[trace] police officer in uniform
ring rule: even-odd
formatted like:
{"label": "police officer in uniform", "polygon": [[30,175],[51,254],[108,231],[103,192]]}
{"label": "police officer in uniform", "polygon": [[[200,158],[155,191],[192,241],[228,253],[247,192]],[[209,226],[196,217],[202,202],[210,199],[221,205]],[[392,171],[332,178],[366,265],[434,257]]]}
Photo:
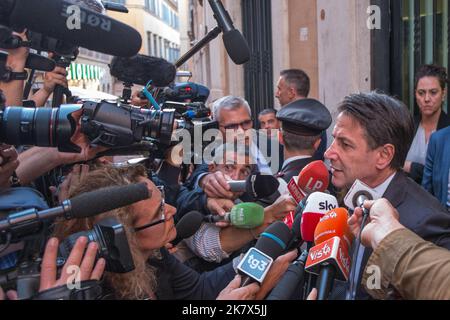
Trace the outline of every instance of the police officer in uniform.
{"label": "police officer in uniform", "polygon": [[326,107],[318,101],[313,99],[302,99],[293,102],[287,105],[277,114],[277,119],[282,123],[278,141],[284,146],[284,161],[281,172],[277,176],[287,182],[288,184],[292,177],[297,176],[305,166],[314,161],[313,156],[321,142],[321,136],[330,126],[332,122],[332,116]]}

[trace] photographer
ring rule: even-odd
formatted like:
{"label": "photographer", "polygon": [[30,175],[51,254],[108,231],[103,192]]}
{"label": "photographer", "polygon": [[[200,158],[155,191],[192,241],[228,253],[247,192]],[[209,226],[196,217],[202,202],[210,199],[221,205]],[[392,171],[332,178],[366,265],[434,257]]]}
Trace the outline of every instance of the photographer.
{"label": "photographer", "polygon": [[[74,296],[75,289],[69,289],[68,284],[72,284],[73,273],[67,268],[79,267],[79,273],[77,278],[80,282],[80,285],[89,280],[98,281],[101,279],[105,266],[105,260],[101,257],[95,264],[95,260],[98,249],[98,245],[92,241],[88,246],[88,239],[85,237],[80,237],[76,242],[68,258],[61,271],[61,275],[57,277],[57,267],[56,263],[59,243],[57,239],[53,238],[48,240],[41,265],[39,293],[34,296],[33,299],[40,300],[45,300],[68,299]],[[17,300],[17,292],[11,290],[5,294],[0,286],[0,300]]]}
{"label": "photographer", "polygon": [[[56,66],[54,70],[50,72],[46,72],[44,76],[44,82],[43,87],[36,92],[32,97],[32,99],[35,103],[36,106],[40,107],[45,105],[48,99],[55,89],[56,85],[59,85],[65,88],[68,88],[67,74],[67,70],[62,67]],[[53,53],[49,53],[49,58],[53,57]]]}
{"label": "photographer", "polygon": [[[0,82],[0,88],[4,93],[6,97],[6,106],[22,106],[22,98],[24,85],[24,81],[27,77],[27,73],[25,70],[25,66],[27,58],[29,53],[29,49],[25,47],[21,47],[16,49],[11,49],[5,50],[8,54],[5,66],[5,73],[0,75],[2,79]],[[14,32],[14,35],[19,36],[22,40],[26,40],[25,32],[19,34]],[[8,73],[12,76],[8,79],[4,78],[4,74]]]}

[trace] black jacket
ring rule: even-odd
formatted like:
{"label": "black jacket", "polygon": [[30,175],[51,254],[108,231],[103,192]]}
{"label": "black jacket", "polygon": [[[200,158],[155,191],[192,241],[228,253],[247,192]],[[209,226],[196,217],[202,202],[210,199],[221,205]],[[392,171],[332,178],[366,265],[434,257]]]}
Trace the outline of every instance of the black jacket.
{"label": "black jacket", "polygon": [[[411,171],[409,174],[410,177],[419,184],[421,185],[422,183],[423,174],[424,170],[424,165],[417,163],[412,163],[411,167]],[[447,127],[450,126],[450,118],[443,110],[440,117],[438,121],[437,130],[438,131]],[[420,115],[415,117],[415,136],[419,127],[421,120],[422,120]]]}
{"label": "black jacket", "polygon": [[[412,180],[403,172],[398,172],[388,187],[383,197],[390,201],[394,207],[398,210],[401,224],[418,235],[425,240],[450,250],[450,216],[436,198],[435,198]],[[373,250],[365,248],[364,255],[362,261],[358,283],[361,283],[362,276],[371,254]],[[360,284],[358,288],[357,299],[367,299],[369,297]],[[334,294],[332,298],[339,299],[344,299],[342,285],[338,284],[335,291],[340,293],[338,295]]]}
{"label": "black jacket", "polygon": [[173,256],[166,249],[161,249],[162,259],[151,259],[149,263],[157,269],[157,286],[156,295],[159,300],[215,300],[220,293],[234,278],[236,274],[232,262],[217,268],[212,271],[200,274],[183,264]]}

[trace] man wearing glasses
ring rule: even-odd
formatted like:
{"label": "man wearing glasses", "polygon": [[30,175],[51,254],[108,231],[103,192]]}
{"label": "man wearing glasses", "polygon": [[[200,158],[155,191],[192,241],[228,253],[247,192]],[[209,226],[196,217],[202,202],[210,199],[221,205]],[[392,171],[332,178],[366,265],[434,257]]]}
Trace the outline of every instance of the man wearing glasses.
{"label": "man wearing glasses", "polygon": [[[276,168],[273,170],[269,167],[266,159],[259,149],[255,141],[256,136],[251,134],[251,130],[253,127],[253,123],[250,106],[246,100],[242,98],[233,96],[227,96],[216,101],[213,106],[213,117],[219,124],[219,129],[223,137],[224,143],[244,143],[249,146],[250,150],[250,154],[256,165],[258,172],[265,174],[275,174],[279,166],[277,162],[281,159],[272,159],[271,167]],[[236,196],[231,192],[227,179],[222,172],[208,173],[208,169],[206,165],[201,165],[194,173],[191,178],[192,183],[190,187],[200,186],[209,198],[232,199]],[[278,154],[278,150],[274,153],[272,149],[272,154]]]}

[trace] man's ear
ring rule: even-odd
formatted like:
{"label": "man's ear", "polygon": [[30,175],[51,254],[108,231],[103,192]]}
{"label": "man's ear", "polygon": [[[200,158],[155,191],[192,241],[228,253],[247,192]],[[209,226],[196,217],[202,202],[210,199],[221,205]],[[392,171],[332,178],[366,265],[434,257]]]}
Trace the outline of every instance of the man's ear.
{"label": "man's ear", "polygon": [[378,170],[383,170],[391,165],[392,162],[395,155],[396,149],[395,151],[395,146],[391,144],[387,144],[381,147],[380,146],[377,156],[376,166]]}
{"label": "man's ear", "polygon": [[284,146],[284,143],[283,136],[281,128],[278,132],[278,140],[280,144]]}
{"label": "man's ear", "polygon": [[321,138],[320,138],[316,140],[313,145],[314,150],[315,150],[316,152],[319,147],[322,140]]}

